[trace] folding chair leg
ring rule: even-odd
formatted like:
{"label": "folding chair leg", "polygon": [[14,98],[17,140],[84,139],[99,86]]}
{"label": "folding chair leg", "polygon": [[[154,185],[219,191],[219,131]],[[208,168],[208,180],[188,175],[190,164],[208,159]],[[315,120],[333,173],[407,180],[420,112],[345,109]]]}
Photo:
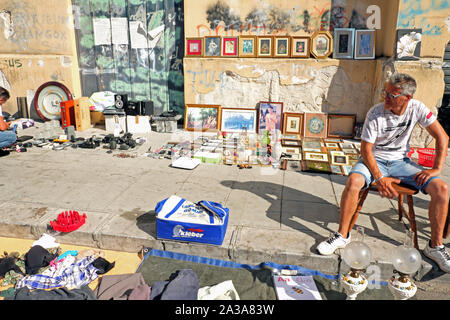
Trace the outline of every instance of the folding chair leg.
{"label": "folding chair leg", "polygon": [[413,199],[411,195],[408,195],[407,197],[407,201],[409,209],[408,215],[411,228],[411,229],[414,233],[414,246],[418,251],[419,249],[417,237],[417,228],[416,224],[414,208]]}

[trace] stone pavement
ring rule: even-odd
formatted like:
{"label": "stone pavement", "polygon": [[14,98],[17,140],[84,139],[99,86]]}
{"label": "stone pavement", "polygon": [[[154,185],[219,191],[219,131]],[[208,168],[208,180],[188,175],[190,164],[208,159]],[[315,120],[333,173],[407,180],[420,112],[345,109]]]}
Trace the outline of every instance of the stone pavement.
{"label": "stone pavement", "polygon": [[[348,270],[338,254],[326,257],[317,254],[316,246],[338,228],[338,208],[346,177],[336,175],[307,173],[291,168],[285,171],[255,166],[250,169],[240,169],[235,166],[200,164],[195,170],[172,169],[170,159],[154,159],[143,155],[151,146],[153,151],[168,141],[173,141],[188,133],[181,131],[174,134],[152,132],[145,135],[134,134],[134,138],[141,136],[147,137],[147,143],[128,151],[115,151],[109,155],[104,148],[88,149],[68,149],[57,151],[33,147],[22,153],[13,152],[8,156],[0,158],[0,236],[30,239],[38,239],[44,231],[56,237],[57,242],[132,252],[138,252],[143,246],[195,255],[253,264],[269,261],[281,264],[293,264],[331,274],[338,274]],[[177,195],[191,201],[209,200],[221,203],[230,209],[229,224],[222,246],[157,240],[154,211],[156,203],[171,195]],[[390,251],[403,242],[407,223],[398,221],[396,200],[384,199],[370,192],[356,224],[365,228],[365,240],[373,251],[373,264],[380,267],[381,281],[387,281],[393,269],[390,259]],[[46,228],[63,210],[76,210],[87,215],[87,222],[76,231],[68,233],[55,233]],[[427,213],[430,197],[420,194],[414,197],[418,229],[419,246],[423,248],[430,235]],[[423,266],[415,278],[424,282],[431,280],[442,282],[449,288],[450,276],[438,270],[436,265],[423,256]],[[76,134],[85,137],[106,135],[104,130],[93,128]],[[450,156],[441,176],[450,184]],[[38,125],[22,131],[19,135],[33,135],[40,129]],[[121,152],[137,156],[133,158],[116,157]],[[448,248],[449,238],[444,241]]]}

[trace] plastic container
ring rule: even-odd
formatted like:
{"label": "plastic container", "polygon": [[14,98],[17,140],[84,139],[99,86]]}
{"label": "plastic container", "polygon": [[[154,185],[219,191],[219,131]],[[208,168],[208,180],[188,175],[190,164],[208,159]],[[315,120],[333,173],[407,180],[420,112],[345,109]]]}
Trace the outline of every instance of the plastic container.
{"label": "plastic container", "polygon": [[436,157],[436,152],[434,148],[418,148],[417,151],[419,155],[418,161],[419,165],[421,165],[427,167],[431,167],[434,165],[435,155]]}
{"label": "plastic container", "polygon": [[80,215],[77,211],[73,211],[71,210],[69,211],[61,212],[58,216],[56,220],[50,222],[51,227],[56,231],[64,232],[68,232],[73,231],[77,229],[83,225],[85,222],[86,216],[85,212],[81,217]]}

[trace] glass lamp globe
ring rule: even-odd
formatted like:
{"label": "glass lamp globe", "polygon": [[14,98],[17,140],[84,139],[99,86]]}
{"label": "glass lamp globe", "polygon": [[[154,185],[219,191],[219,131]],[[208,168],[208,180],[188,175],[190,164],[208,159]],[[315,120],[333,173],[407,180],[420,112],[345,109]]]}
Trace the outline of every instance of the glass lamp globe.
{"label": "glass lamp globe", "polygon": [[361,241],[352,241],[345,247],[342,256],[347,265],[354,269],[358,270],[362,270],[369,266],[371,261],[372,255],[371,251],[368,245]]}
{"label": "glass lamp globe", "polygon": [[392,262],[394,266],[395,270],[399,271],[401,273],[409,275],[415,273],[421,266],[422,259],[420,254],[418,250],[412,247],[407,246],[403,245],[395,248],[392,252]]}

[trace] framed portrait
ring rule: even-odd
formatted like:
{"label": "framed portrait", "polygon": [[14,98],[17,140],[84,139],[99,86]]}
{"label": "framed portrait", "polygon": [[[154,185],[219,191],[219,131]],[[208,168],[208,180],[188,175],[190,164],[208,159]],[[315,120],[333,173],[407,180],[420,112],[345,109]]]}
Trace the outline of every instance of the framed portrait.
{"label": "framed portrait", "polygon": [[301,147],[301,141],[299,140],[282,139],[281,139],[281,145],[284,146],[290,146]]}
{"label": "framed portrait", "polygon": [[265,130],[272,132],[277,129],[281,131],[282,130],[282,126],[283,102],[267,102],[261,101],[263,102],[259,102],[258,115],[259,119],[258,124],[258,133],[261,134]]}
{"label": "framed portrait", "polygon": [[273,37],[271,36],[258,36],[257,39],[257,57],[272,57],[273,55]]}
{"label": "framed portrait", "polygon": [[328,162],[328,154],[326,153],[307,152],[306,153],[305,151],[305,155],[304,159],[306,160],[317,161],[321,161]]}
{"label": "framed portrait", "polygon": [[222,37],[222,56],[225,57],[237,57],[238,55],[238,37]]}
{"label": "framed portrait", "polygon": [[310,56],[310,39],[309,37],[301,36],[295,36],[291,37],[291,55],[289,55],[293,58],[309,58]]}
{"label": "framed portrait", "polygon": [[204,44],[205,48],[204,57],[220,57],[221,55],[221,37],[219,36],[205,36],[204,39]]}
{"label": "framed portrait", "polygon": [[331,156],[331,165],[341,165],[341,166],[345,165],[349,165],[349,160],[348,156],[344,155],[335,155]]}
{"label": "framed portrait", "polygon": [[239,36],[239,43],[238,47],[239,51],[239,57],[256,57],[257,53],[257,45],[256,36]]}
{"label": "framed portrait", "polygon": [[331,172],[331,170],[330,166],[328,162],[318,161],[312,161],[308,160],[310,161],[306,161],[306,169],[309,170],[323,172]]}
{"label": "framed portrait", "polygon": [[191,104],[186,104],[185,110],[184,129],[188,131],[216,131],[220,130],[220,120],[221,114],[220,109],[220,105],[213,105]]}
{"label": "framed portrait", "polygon": [[356,121],[356,115],[348,115],[332,114],[328,114],[327,137],[332,138],[348,138],[352,139],[354,136],[354,129]]}
{"label": "framed portrait", "polygon": [[306,137],[321,138],[325,138],[327,133],[327,113],[305,113],[304,118],[304,132],[303,136]]}
{"label": "framed portrait", "polygon": [[333,50],[333,39],[331,34],[327,31],[319,31],[315,33],[314,33],[312,37],[311,38],[311,53],[314,57],[319,59],[324,58],[326,58],[330,56]]}
{"label": "framed portrait", "polygon": [[226,108],[221,108],[221,131],[228,132],[241,132],[256,133],[257,121],[257,111],[254,109],[227,108]]}
{"label": "framed portrait", "polygon": [[356,30],[355,35],[355,48],[354,59],[375,59],[375,30],[367,30]]}
{"label": "framed portrait", "polygon": [[322,150],[320,139],[308,139],[306,138],[302,140],[302,148],[304,152],[321,152]]}
{"label": "framed portrait", "polygon": [[283,116],[283,135],[289,134],[293,134],[302,135],[303,133],[303,120],[304,114],[300,113],[284,113]]}
{"label": "framed portrait", "polygon": [[290,46],[291,42],[289,36],[278,36],[274,37],[274,52],[273,56],[276,57],[289,57],[290,55]]}
{"label": "framed portrait", "polygon": [[204,38],[194,37],[192,38],[186,38],[186,56],[189,57],[191,56],[202,57],[204,52]]}
{"label": "framed portrait", "polygon": [[419,60],[420,58],[421,51],[422,29],[398,29],[396,37],[396,60]]}
{"label": "framed portrait", "polygon": [[334,39],[333,58],[338,59],[353,59],[354,51],[354,41],[355,29],[351,28],[334,28]]}

